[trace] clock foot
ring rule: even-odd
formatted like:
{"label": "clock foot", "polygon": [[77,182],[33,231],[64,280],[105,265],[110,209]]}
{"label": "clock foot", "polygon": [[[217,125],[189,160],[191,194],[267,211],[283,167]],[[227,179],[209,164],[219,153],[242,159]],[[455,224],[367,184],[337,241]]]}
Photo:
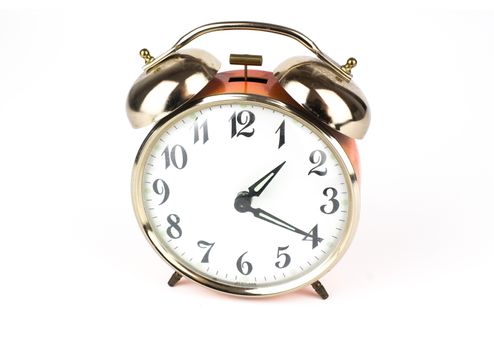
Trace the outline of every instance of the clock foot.
{"label": "clock foot", "polygon": [[320,297],[325,300],[325,298],[326,300],[329,296],[325,288],[318,279],[316,282],[312,283],[312,286],[313,288]]}
{"label": "clock foot", "polygon": [[182,275],[177,272],[174,272],[170,279],[169,278],[168,285],[171,287],[175,286],[179,281],[182,277]]}

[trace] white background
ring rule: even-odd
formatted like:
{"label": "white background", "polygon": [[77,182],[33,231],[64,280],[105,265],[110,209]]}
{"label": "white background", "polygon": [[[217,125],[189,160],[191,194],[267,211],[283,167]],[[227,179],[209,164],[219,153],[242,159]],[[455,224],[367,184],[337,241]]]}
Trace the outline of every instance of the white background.
{"label": "white background", "polygon": [[[100,4],[91,8],[61,7],[54,3],[17,3],[16,8],[2,2],[0,16],[0,319],[0,349],[232,349],[372,349],[493,348],[494,283],[493,156],[494,11],[479,2],[406,6],[393,4],[365,8],[354,2],[323,6],[323,2],[213,1],[205,2],[165,1],[152,4]],[[125,117],[125,95],[143,66],[137,51],[146,46],[156,55],[170,47],[185,32],[211,21],[239,19],[265,21],[290,26],[310,36],[324,51],[342,64],[349,55],[360,59],[353,78],[365,92],[371,105],[373,119],[367,137],[360,142],[363,172],[362,215],[355,241],[341,263],[322,279],[332,297],[323,302],[308,288],[280,298],[247,300],[216,294],[185,280],[172,290],[165,285],[172,271],[151,249],[136,225],[130,202],[130,175],[133,158],[147,130],[133,130]],[[225,62],[229,52],[263,53],[268,70],[287,57],[306,52],[287,39],[257,33],[232,35],[228,33],[198,40],[194,46],[205,47]]]}

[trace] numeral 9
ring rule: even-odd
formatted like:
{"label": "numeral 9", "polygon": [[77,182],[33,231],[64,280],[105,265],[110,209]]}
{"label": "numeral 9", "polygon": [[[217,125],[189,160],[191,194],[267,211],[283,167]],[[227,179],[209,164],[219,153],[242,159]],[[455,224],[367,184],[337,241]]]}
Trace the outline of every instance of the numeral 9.
{"label": "numeral 9", "polygon": [[158,204],[161,205],[166,202],[169,196],[170,192],[169,188],[167,184],[164,180],[160,179],[156,179],[153,183],[152,187],[154,192],[159,195],[163,196],[161,203]]}

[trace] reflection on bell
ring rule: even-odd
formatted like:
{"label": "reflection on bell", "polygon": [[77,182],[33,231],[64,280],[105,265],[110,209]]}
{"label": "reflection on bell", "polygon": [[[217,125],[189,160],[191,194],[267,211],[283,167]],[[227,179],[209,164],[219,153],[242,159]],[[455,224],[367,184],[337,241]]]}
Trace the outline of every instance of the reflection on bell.
{"label": "reflection on bell", "polygon": [[140,76],[130,90],[127,101],[127,114],[133,128],[140,128],[156,122],[180,106],[194,96],[214,78],[221,65],[217,59],[206,51],[197,49],[189,49],[176,52],[158,65]]}
{"label": "reflection on bell", "polygon": [[361,90],[351,81],[344,81],[327,65],[316,59],[308,57],[294,57],[285,61],[274,70],[275,75],[281,84],[293,98],[297,102],[333,129],[351,138],[363,138],[369,126],[370,120],[370,113],[367,101]]}

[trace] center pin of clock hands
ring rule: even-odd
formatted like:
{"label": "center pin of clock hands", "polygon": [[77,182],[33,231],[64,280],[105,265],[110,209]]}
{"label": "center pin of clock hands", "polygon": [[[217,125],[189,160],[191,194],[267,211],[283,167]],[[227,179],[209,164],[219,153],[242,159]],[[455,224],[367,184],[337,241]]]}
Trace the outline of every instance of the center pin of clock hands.
{"label": "center pin of clock hands", "polygon": [[[237,211],[241,213],[250,212],[257,218],[299,234],[304,235],[305,239],[313,237],[310,232],[308,233],[284,221],[260,208],[254,208],[251,206],[252,198],[260,196],[269,184],[284,165],[287,162],[285,161],[269,172],[248,188],[248,191],[242,191],[235,197],[234,206]],[[318,237],[316,241],[320,242],[324,239]]]}

